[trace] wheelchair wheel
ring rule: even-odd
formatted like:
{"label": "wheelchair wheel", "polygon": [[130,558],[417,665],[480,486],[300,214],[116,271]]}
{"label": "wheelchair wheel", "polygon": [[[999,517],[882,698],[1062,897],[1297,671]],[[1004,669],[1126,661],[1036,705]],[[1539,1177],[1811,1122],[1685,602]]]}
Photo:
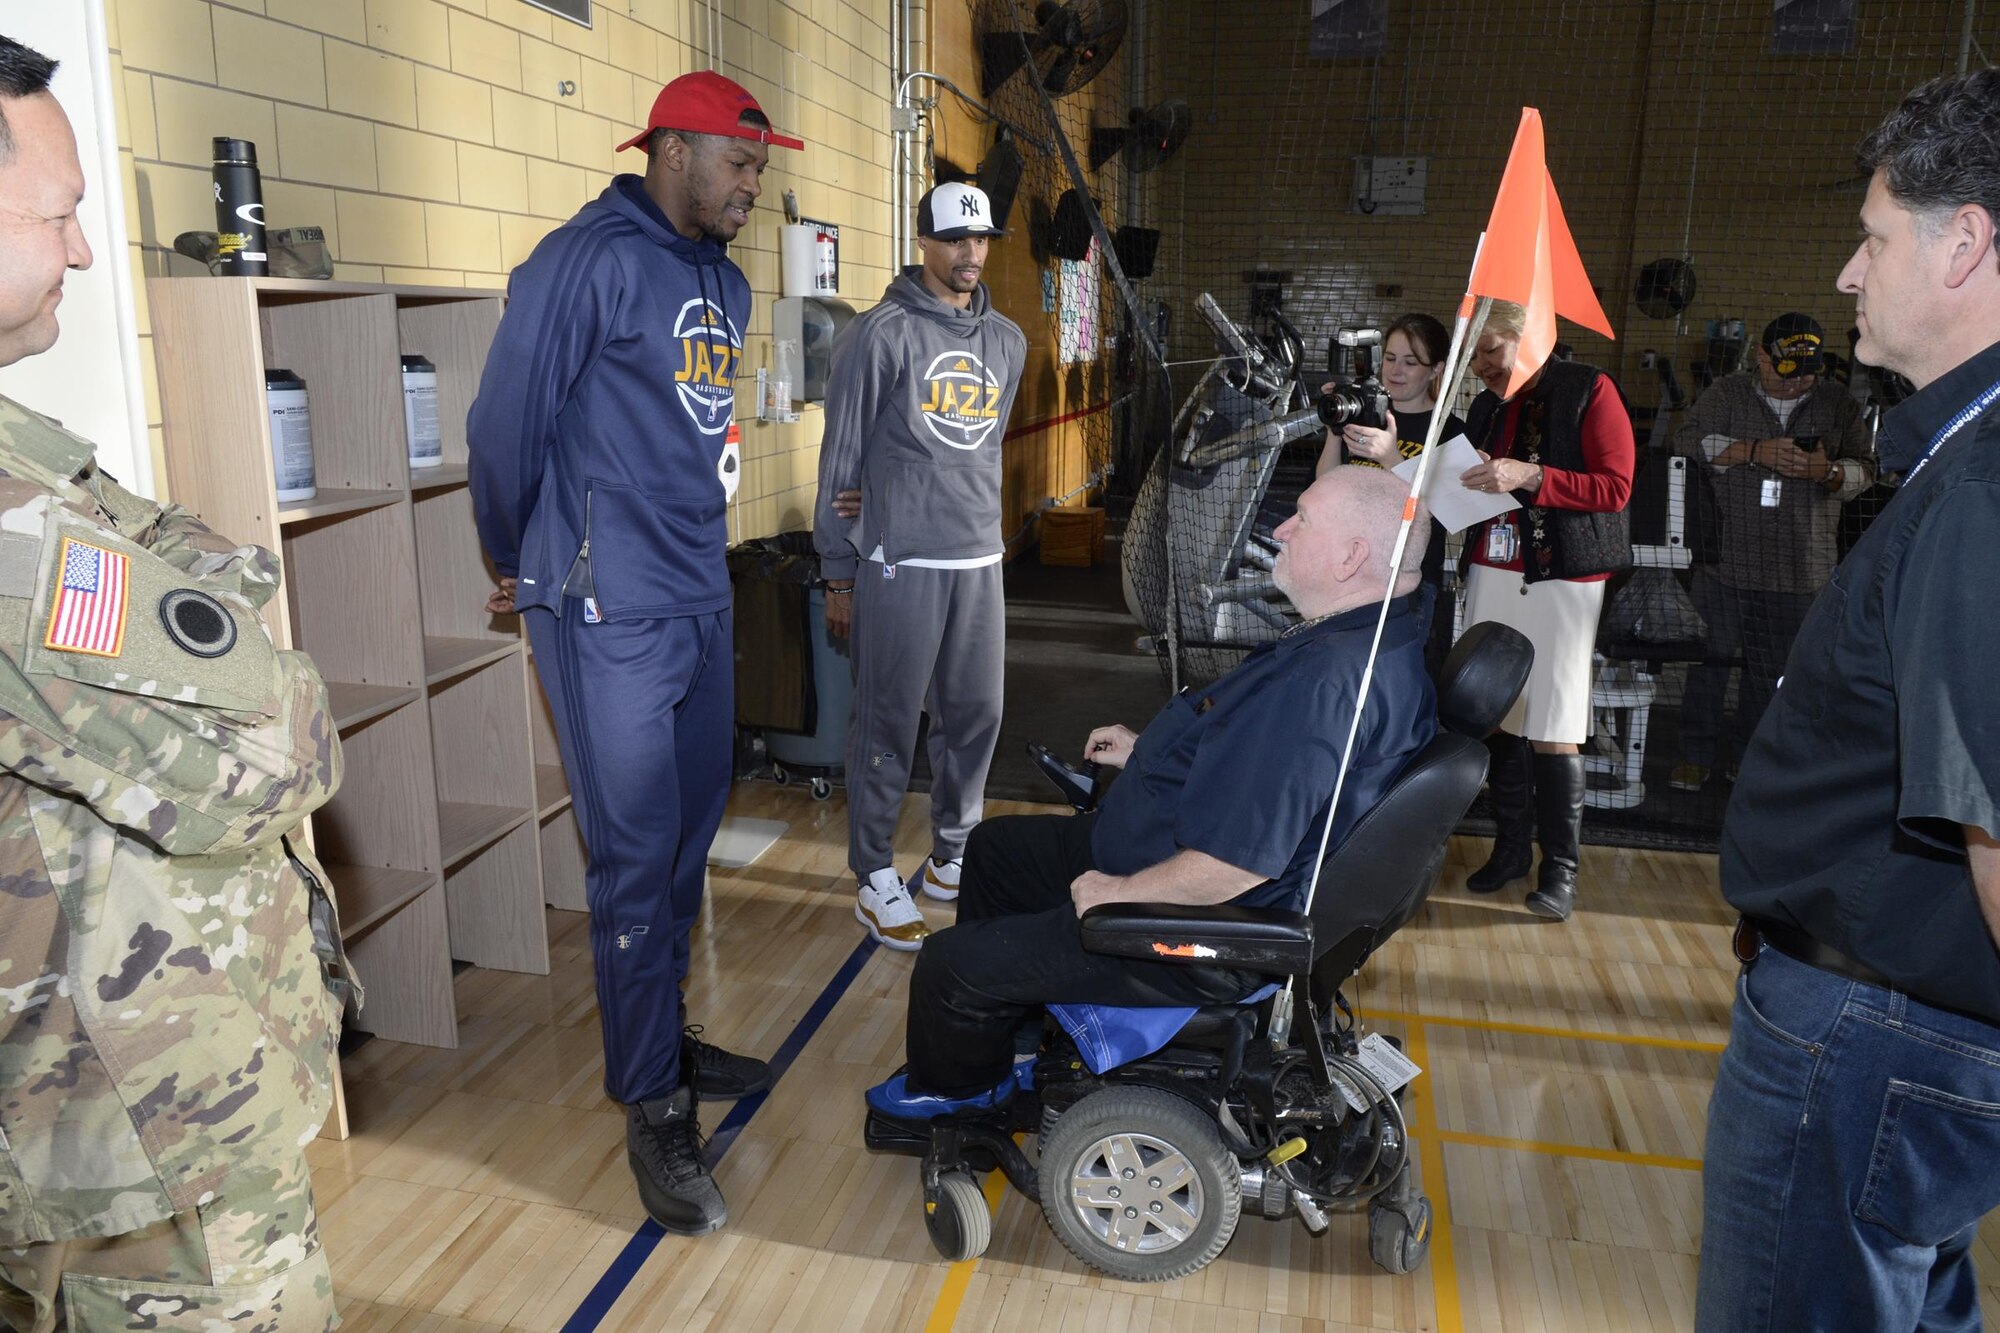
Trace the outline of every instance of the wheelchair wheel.
{"label": "wheelchair wheel", "polygon": [[1409,1200],[1393,1202],[1375,1201],[1369,1207],[1369,1249],[1371,1258],[1382,1270],[1398,1275],[1410,1273],[1422,1264],[1427,1256],[1431,1233],[1431,1206],[1426,1196],[1418,1195]]}
{"label": "wheelchair wheel", "polygon": [[984,1253],[991,1240],[992,1220],[980,1187],[967,1171],[953,1170],[940,1175],[934,1198],[926,1191],[926,1228],[934,1248],[946,1261],[955,1262],[977,1258]]}
{"label": "wheelchair wheel", "polygon": [[1054,1233],[1086,1266],[1127,1281],[1165,1281],[1197,1271],[1219,1255],[1231,1239],[1241,1212],[1240,1165],[1222,1145],[1215,1123],[1189,1103],[1163,1090],[1118,1086],[1093,1093],[1067,1110],[1043,1139],[1038,1175],[1043,1209]]}

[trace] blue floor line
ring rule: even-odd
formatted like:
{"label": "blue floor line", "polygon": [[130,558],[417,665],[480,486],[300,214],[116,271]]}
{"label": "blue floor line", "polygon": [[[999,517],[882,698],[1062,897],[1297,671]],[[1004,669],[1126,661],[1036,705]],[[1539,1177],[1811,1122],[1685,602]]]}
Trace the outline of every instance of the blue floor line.
{"label": "blue floor line", "polygon": [[[666,1234],[652,1219],[642,1224],[562,1327],[562,1333],[588,1333],[597,1328]],[[773,1089],[825,1021],[878,946],[873,937],[864,937],[830,980],[770,1060]],[[719,1163],[745,1127],[771,1095],[769,1090],[738,1101],[717,1127],[709,1141],[709,1161],[712,1168]]]}

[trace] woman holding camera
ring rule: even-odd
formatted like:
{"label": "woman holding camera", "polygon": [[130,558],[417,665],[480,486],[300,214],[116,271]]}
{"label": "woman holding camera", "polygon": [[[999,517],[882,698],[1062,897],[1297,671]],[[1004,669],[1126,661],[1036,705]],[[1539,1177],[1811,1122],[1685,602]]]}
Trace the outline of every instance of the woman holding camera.
{"label": "woman holding camera", "polygon": [[[1422,452],[1437,404],[1437,394],[1450,344],[1450,333],[1440,321],[1426,314],[1414,313],[1402,316],[1385,327],[1380,378],[1392,409],[1383,428],[1352,423],[1327,431],[1315,475],[1322,475],[1341,463],[1390,468]],[[1422,562],[1422,582],[1429,595],[1422,615],[1432,615],[1441,596],[1447,534],[1436,520]],[[1449,413],[1439,439],[1444,440],[1464,432],[1466,423]]]}
{"label": "woman holding camera", "polygon": [[[1390,468],[1422,452],[1450,344],[1450,333],[1440,321],[1426,314],[1411,313],[1385,327],[1380,378],[1390,401],[1391,415],[1384,429],[1351,423],[1337,431],[1329,428],[1315,474],[1319,475],[1344,462]],[[1464,430],[1465,423],[1454,415],[1448,417],[1442,439]]]}
{"label": "woman holding camera", "polygon": [[1591,730],[1592,655],[1606,579],[1632,563],[1627,515],[1635,462],[1635,442],[1628,409],[1616,384],[1600,370],[1579,363],[1550,360],[1512,398],[1505,398],[1527,314],[1519,305],[1495,301],[1470,366],[1487,388],[1471,407],[1469,436],[1485,461],[1461,474],[1460,483],[1472,490],[1513,494],[1522,507],[1471,529],[1465,541],[1469,570],[1466,622],[1497,621],[1521,630],[1535,646],[1534,663],[1522,695],[1491,738],[1488,789],[1497,828],[1493,854],[1466,882],[1472,892],[1493,892],[1528,874],[1537,837],[1543,853],[1537,886],[1526,899],[1532,912],[1560,921],[1570,917],[1576,894],[1585,771],[1580,746]]}

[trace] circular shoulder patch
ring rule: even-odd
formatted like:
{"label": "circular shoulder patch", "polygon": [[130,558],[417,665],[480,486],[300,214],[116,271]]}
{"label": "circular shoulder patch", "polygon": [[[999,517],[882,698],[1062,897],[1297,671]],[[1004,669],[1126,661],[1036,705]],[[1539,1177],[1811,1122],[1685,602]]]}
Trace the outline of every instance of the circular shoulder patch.
{"label": "circular shoulder patch", "polygon": [[236,645],[238,631],[233,619],[219,601],[205,593],[189,589],[175,589],[164,595],[159,602],[160,618],[169,636],[177,646],[193,655],[204,658],[221,657]]}

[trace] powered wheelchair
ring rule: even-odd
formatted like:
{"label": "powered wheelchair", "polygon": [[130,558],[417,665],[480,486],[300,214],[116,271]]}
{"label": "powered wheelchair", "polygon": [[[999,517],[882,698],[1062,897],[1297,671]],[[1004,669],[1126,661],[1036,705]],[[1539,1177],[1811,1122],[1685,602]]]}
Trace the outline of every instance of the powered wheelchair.
{"label": "powered wheelchair", "polygon": [[[915,1123],[870,1110],[863,1137],[871,1149],[919,1156],[928,1236],[947,1261],[978,1257],[991,1239],[991,1218],[975,1175],[998,1168],[1014,1188],[1039,1203],[1056,1237],[1085,1264],[1122,1281],[1165,1281],[1199,1270],[1224,1251],[1244,1210],[1276,1220],[1295,1212],[1315,1235],[1327,1228],[1329,1212],[1368,1210],[1370,1257],[1387,1272],[1408,1273],[1428,1254],[1430,1205],[1413,1178],[1413,1146],[1397,1094],[1399,1053],[1363,1036],[1339,988],[1422,904],[1439,876],[1451,834],[1483,783],[1488,755],[1481,742],[1506,714],[1525,682],[1534,651],[1524,636],[1506,626],[1483,622],[1467,630],[1444,665],[1439,696],[1440,731],[1322,863],[1321,886],[1311,914],[1271,909],[1114,904],[1094,908],[1081,920],[1085,949],[1102,954],[1233,967],[1274,980],[1238,1003],[1175,1011],[1054,1005],[1034,1059],[1017,1064],[1018,1093],[994,1109]],[[1089,785],[1065,788],[1079,807],[1095,795]],[[1018,1138],[1036,1136],[1033,1164]]]}

